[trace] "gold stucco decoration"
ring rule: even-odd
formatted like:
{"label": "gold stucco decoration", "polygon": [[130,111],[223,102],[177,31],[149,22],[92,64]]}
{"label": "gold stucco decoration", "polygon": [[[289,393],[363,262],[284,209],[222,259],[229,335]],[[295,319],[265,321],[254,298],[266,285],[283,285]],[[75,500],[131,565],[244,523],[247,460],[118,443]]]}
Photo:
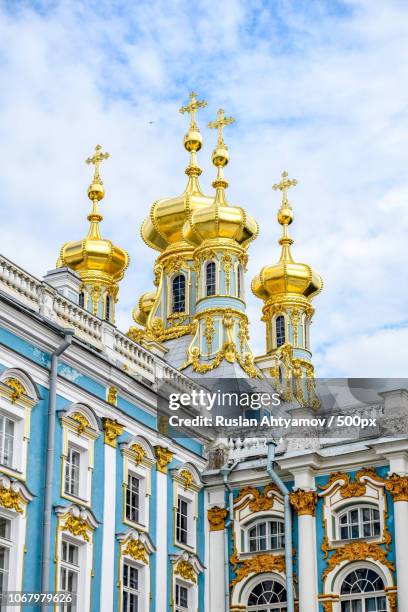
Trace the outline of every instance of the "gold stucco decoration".
{"label": "gold stucco decoration", "polygon": [[397,597],[397,591],[396,587],[386,587],[385,589],[388,601],[390,612],[397,612],[398,610]]}
{"label": "gold stucco decoration", "polygon": [[208,510],[208,519],[210,527],[210,531],[219,531],[224,530],[225,526],[225,520],[228,514],[227,509],[218,507],[213,507]]}
{"label": "gold stucco decoration", "polygon": [[25,388],[23,385],[18,379],[14,378],[9,378],[4,381],[5,385],[12,389],[12,394],[11,399],[12,403],[15,403],[22,395],[27,393],[26,392]]}
{"label": "gold stucco decoration", "polygon": [[117,388],[113,386],[110,386],[108,390],[107,402],[112,405],[115,406],[117,406],[117,402],[118,394]]}
{"label": "gold stucco decoration", "polygon": [[140,444],[136,443],[131,446],[131,448],[134,454],[133,455],[134,462],[139,465],[143,460],[146,454],[145,450]]}
{"label": "gold stucco decoration", "polygon": [[10,489],[0,488],[0,506],[9,509],[14,510],[22,515],[23,509],[21,505],[23,501],[22,497],[16,492],[15,492]]}
{"label": "gold stucco decoration", "polygon": [[394,502],[398,502],[402,501],[407,502],[408,500],[408,476],[401,476],[395,473],[393,473],[388,479],[385,484],[386,490],[392,495]]}
{"label": "gold stucco decoration", "polygon": [[[366,494],[366,483],[362,481],[363,476],[371,478],[379,483],[384,483],[385,481],[382,477],[377,474],[373,468],[367,467],[357,472],[355,480],[352,480],[348,473],[338,472],[331,474],[329,481],[324,485],[319,485],[319,490],[326,492],[332,485],[338,481],[338,486],[340,489],[341,496],[346,499],[354,497],[360,497]],[[344,484],[340,484],[340,480],[344,480]]]}
{"label": "gold stucco decoration", "polygon": [[279,572],[284,573],[285,569],[285,560],[284,555],[257,555],[255,557],[243,560],[235,570],[236,576],[231,583],[231,587],[235,585],[252,573]]}
{"label": "gold stucco decoration", "polygon": [[316,507],[317,501],[317,491],[306,491],[299,489],[298,490],[290,494],[290,502],[297,512],[298,516],[302,516],[306,515],[315,516]]}
{"label": "gold stucco decoration", "polygon": [[337,549],[327,561],[327,566],[323,573],[323,579],[325,579],[330,572],[340,564],[345,561],[349,562],[356,561],[360,561],[368,559],[372,559],[381,563],[390,569],[391,572],[395,572],[395,566],[387,558],[386,552],[379,544],[364,542],[354,542]]}
{"label": "gold stucco decoration", "polygon": [[157,470],[165,475],[167,472],[167,465],[171,462],[173,458],[173,453],[167,448],[158,445],[154,447],[156,460],[157,460]]}
{"label": "gold stucco decoration", "polygon": [[90,539],[88,533],[88,526],[85,520],[73,516],[69,516],[66,521],[61,527],[61,531],[68,531],[76,536],[82,537],[85,541],[89,542]]}
{"label": "gold stucco decoration", "polygon": [[185,490],[189,489],[194,481],[194,479],[193,475],[190,471],[186,470],[182,470],[180,474],[180,476],[183,480],[184,482],[184,486]]}
{"label": "gold stucco decoration", "polygon": [[108,418],[103,418],[104,436],[104,442],[110,446],[116,449],[117,437],[123,433],[124,426],[115,421]]}
{"label": "gold stucco decoration", "polygon": [[123,553],[131,556],[134,560],[139,561],[147,565],[149,564],[148,556],[145,547],[139,540],[135,540],[131,539],[128,543]]}
{"label": "gold stucco decoration", "polygon": [[240,490],[238,495],[235,500],[235,504],[239,503],[245,496],[250,495],[249,506],[250,510],[255,513],[256,512],[271,510],[273,507],[274,501],[274,497],[269,495],[272,491],[276,492],[279,490],[273,485],[267,485],[264,489],[262,494],[258,489],[254,487],[249,486],[244,488]]}
{"label": "gold stucco decoration", "polygon": [[86,428],[90,427],[90,423],[83,413],[75,412],[74,413],[70,415],[72,419],[78,422],[78,434],[82,434],[86,429]]}
{"label": "gold stucco decoration", "polygon": [[192,564],[185,560],[178,561],[175,571],[175,575],[180,575],[183,579],[188,580],[194,583],[197,583],[197,578],[193,568]]}

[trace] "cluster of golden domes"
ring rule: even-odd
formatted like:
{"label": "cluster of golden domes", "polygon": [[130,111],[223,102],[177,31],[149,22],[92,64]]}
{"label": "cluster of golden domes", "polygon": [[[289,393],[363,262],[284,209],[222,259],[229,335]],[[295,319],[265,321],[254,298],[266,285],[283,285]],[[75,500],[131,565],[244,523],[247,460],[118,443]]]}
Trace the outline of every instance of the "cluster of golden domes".
{"label": "cluster of golden domes", "polygon": [[94,156],[88,158],[86,162],[95,166],[93,179],[87,191],[88,196],[92,203],[92,211],[86,218],[91,222],[87,236],[81,240],[67,242],[61,249],[60,257],[57,263],[58,267],[67,266],[79,273],[84,284],[97,285],[114,288],[123,277],[129,262],[129,257],[127,252],[114,244],[109,240],[101,237],[99,224],[103,218],[99,211],[99,202],[104,198],[105,192],[99,172],[100,163],[109,157],[109,153],[102,153],[101,145],[96,145]]}
{"label": "cluster of golden domes", "polygon": [[229,161],[229,151],[224,141],[222,131],[225,126],[233,122],[233,118],[226,118],[223,110],[219,109],[216,121],[210,123],[209,127],[218,129],[218,141],[211,158],[218,171],[217,177],[213,184],[216,191],[215,197],[205,196],[201,189],[198,178],[202,172],[197,163],[196,154],[202,147],[202,136],[196,122],[196,111],[206,105],[206,101],[198,101],[196,94],[192,91],[188,106],[180,108],[181,113],[190,112],[190,127],[184,139],[184,146],[190,154],[190,162],[185,171],[189,178],[186,189],[180,196],[156,201],[151,208],[149,217],[142,223],[141,234],[147,245],[161,252],[185,250],[200,245],[205,241],[220,240],[234,241],[245,248],[256,236],[259,230],[256,221],[241,208],[227,205],[224,191],[228,184],[223,175],[223,169]]}

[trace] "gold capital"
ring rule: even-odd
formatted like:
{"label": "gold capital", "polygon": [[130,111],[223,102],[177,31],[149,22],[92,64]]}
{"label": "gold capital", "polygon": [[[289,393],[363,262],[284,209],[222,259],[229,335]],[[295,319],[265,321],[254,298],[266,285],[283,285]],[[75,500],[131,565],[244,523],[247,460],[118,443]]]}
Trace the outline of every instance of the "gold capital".
{"label": "gold capital", "polygon": [[189,94],[190,100],[189,104],[180,108],[179,111],[182,114],[186,113],[186,112],[190,114],[190,130],[197,130],[196,117],[197,110],[200,108],[204,108],[207,104],[207,103],[204,99],[200,101],[197,99],[197,95],[194,91]]}
{"label": "gold capital", "polygon": [[408,476],[403,476],[393,473],[386,482],[385,485],[386,490],[392,495],[394,502],[399,502],[401,501],[408,502]]}
{"label": "gold capital", "polygon": [[208,509],[208,519],[210,527],[210,531],[219,531],[224,530],[225,526],[225,520],[228,514],[227,510],[225,508],[217,507],[212,508]]}
{"label": "gold capital", "polygon": [[290,494],[290,500],[292,505],[295,509],[299,517],[300,516],[308,515],[311,516],[315,516],[315,513],[317,501],[317,491],[306,491],[299,489],[298,490]]}
{"label": "gold capital", "polygon": [[218,111],[216,120],[208,123],[208,127],[214,129],[218,129],[218,137],[217,146],[225,146],[223,138],[223,130],[227,125],[231,124],[236,120],[232,117],[226,117],[224,109],[220,108]]}
{"label": "gold capital", "polygon": [[158,445],[154,447],[157,464],[157,470],[165,475],[167,472],[167,465],[171,462],[173,458],[173,453],[167,448]]}
{"label": "gold capital", "polygon": [[282,204],[288,204],[288,200],[287,193],[290,188],[297,185],[298,181],[295,179],[288,179],[288,172],[284,171],[281,175],[282,179],[279,183],[274,184],[272,187],[275,191],[278,190],[282,192]]}
{"label": "gold capital", "polygon": [[116,448],[117,437],[123,433],[124,426],[115,421],[108,418],[103,418],[104,436],[104,442],[110,446]]}
{"label": "gold capital", "polygon": [[96,145],[95,149],[95,153],[93,156],[86,159],[86,164],[94,164],[94,172],[93,183],[101,183],[100,175],[99,173],[100,163],[104,160],[108,159],[110,157],[110,153],[106,152],[103,154],[101,145]]}

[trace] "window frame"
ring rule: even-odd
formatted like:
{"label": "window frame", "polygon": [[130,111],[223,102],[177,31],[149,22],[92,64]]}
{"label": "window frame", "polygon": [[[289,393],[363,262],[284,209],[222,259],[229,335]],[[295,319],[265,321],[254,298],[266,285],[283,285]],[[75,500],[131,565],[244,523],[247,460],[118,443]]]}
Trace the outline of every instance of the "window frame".
{"label": "window frame", "polygon": [[[276,516],[264,516],[252,521],[245,525],[245,543],[244,552],[249,553],[254,553],[272,551],[279,551],[284,549],[284,541],[285,537],[284,520]],[[267,524],[265,536],[256,536],[255,538],[251,538],[250,533],[252,529],[255,529],[262,524]],[[258,548],[251,551],[251,540],[259,541],[261,537],[266,540],[266,549]],[[272,538],[276,538],[282,545],[274,548],[270,547]],[[278,532],[273,535],[271,528],[272,524],[278,525]],[[283,528],[282,532],[279,532],[279,527]]]}
{"label": "window frame", "polygon": [[[273,335],[275,348],[279,348],[284,345],[287,341],[287,329],[286,316],[282,313],[275,315],[273,322]],[[279,322],[283,321],[283,341],[278,340],[278,320]],[[282,329],[279,331],[282,332]]]}
{"label": "window frame", "polygon": [[[60,612],[77,612],[78,608],[78,601],[79,591],[81,584],[81,560],[82,555],[81,546],[78,542],[73,542],[70,538],[62,536],[61,540],[60,553],[59,574],[58,578],[59,584],[59,590],[66,593],[75,593],[76,601],[74,602],[60,605]],[[69,574],[70,573],[76,577],[76,590],[69,591],[63,587],[63,573]],[[65,544],[66,548],[75,547],[77,550],[77,564],[65,559],[63,553]]]}
{"label": "window frame", "polygon": [[[171,279],[171,289],[170,296],[171,294],[170,310],[171,315],[179,315],[187,313],[187,282],[186,275],[182,272],[177,273],[179,274],[174,275]],[[176,309],[175,304],[176,304],[175,297],[175,281],[182,278],[184,283],[183,287],[184,291],[184,307],[183,309],[179,308]],[[180,306],[183,305],[182,299],[179,299],[180,303]]]}
{"label": "window frame", "polygon": [[[127,557],[125,557],[122,562],[121,573],[121,612],[129,612],[130,608],[130,602],[129,600],[125,611],[125,593],[129,594],[130,596],[135,595],[137,598],[137,606],[138,612],[141,612],[141,606],[143,606],[143,588],[140,587],[143,586],[143,580],[144,576],[142,567],[135,563]],[[125,566],[136,571],[137,573],[137,588],[135,589],[128,585],[125,585]]]}
{"label": "window frame", "polygon": [[[205,263],[204,288],[205,289],[204,293],[204,297],[213,297],[217,295],[217,263],[212,260]],[[209,282],[209,272],[210,268],[213,271]],[[209,288],[211,288],[213,292],[209,293]]]}
{"label": "window frame", "polygon": [[[335,518],[335,542],[342,542],[353,541],[365,539],[373,540],[377,539],[381,536],[383,529],[383,522],[379,508],[375,504],[363,503],[353,503],[337,510]],[[353,523],[349,521],[345,524],[341,524],[341,518],[356,510],[358,511],[358,523]],[[363,510],[370,509],[370,513],[374,511],[378,513],[378,520],[364,521],[362,516]],[[364,535],[363,531],[365,523],[371,526],[372,535]],[[357,525],[359,533],[358,537],[350,537],[350,530]],[[341,529],[348,527],[349,537],[347,538],[341,538]],[[379,530],[377,534],[373,533],[374,529],[373,525],[378,522],[379,526]]]}
{"label": "window frame", "polygon": [[[343,611],[343,604],[350,603],[354,601],[360,601],[364,603],[369,599],[374,599],[376,600],[380,598],[385,601],[385,608],[380,609],[380,612],[388,612],[386,585],[384,579],[376,567],[358,566],[352,568],[354,569],[349,568],[348,572],[342,577],[340,585],[340,598],[339,609]],[[360,570],[364,570],[367,572],[371,572],[377,576],[376,580],[380,578],[383,588],[380,590],[374,590],[362,591],[354,593],[342,593],[342,589],[345,582],[350,575]],[[365,604],[362,612],[367,612]],[[359,579],[368,581],[367,577]],[[359,581],[355,581],[354,585]],[[372,585],[374,583],[370,581]]]}
{"label": "window frame", "polygon": [[[174,587],[174,608],[175,612],[189,612],[194,609],[191,607],[192,591],[191,585],[189,585],[185,582],[176,579]],[[186,590],[187,596],[187,607],[183,606],[180,602],[177,601],[177,594],[182,589]]]}

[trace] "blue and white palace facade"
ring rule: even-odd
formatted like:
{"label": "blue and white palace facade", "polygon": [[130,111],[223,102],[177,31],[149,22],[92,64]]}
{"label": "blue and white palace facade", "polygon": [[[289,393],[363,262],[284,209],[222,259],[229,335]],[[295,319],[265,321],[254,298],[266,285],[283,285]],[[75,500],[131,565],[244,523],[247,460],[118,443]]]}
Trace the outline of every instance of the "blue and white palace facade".
{"label": "blue and white palace facade", "polygon": [[[357,437],[242,437],[222,436],[213,427],[184,427],[184,435],[174,436],[162,412],[162,384],[189,396],[212,380],[231,378],[262,384],[279,393],[290,417],[302,418],[318,411],[310,335],[314,298],[322,288],[322,280],[308,265],[294,261],[288,228],[294,218],[287,191],[297,183],[285,174],[275,188],[283,193],[278,219],[282,228],[280,260],[264,267],[252,282],[252,290],[262,301],[262,320],[266,333],[265,354],[254,355],[249,344],[245,275],[249,246],[259,233],[256,221],[241,207],[227,204],[224,172],[229,156],[222,129],[233,121],[221,111],[210,127],[218,128],[218,141],[212,157],[216,170],[213,195],[203,195],[198,180],[201,171],[195,158],[203,140],[196,122],[196,111],[203,105],[192,93],[189,104],[181,109],[192,116],[184,144],[190,156],[187,187],[181,196],[155,202],[142,227],[142,237],[157,253],[152,291],[142,296],[134,310],[135,325],[125,333],[114,324],[119,285],[129,264],[129,254],[101,236],[99,202],[105,195],[99,169],[106,156],[99,147],[89,160],[96,168],[88,193],[92,206],[87,237],[63,245],[56,267],[40,280],[4,256],[0,256],[0,590],[74,592],[77,602],[53,607],[61,612],[365,612],[408,612],[408,438],[402,425],[392,437],[379,428]],[[392,386],[364,402],[351,394],[343,404],[347,414],[371,418],[383,414],[400,426],[408,411],[408,390]],[[197,408],[189,407],[191,418],[198,414]],[[9,612],[20,608],[3,606]]]}

